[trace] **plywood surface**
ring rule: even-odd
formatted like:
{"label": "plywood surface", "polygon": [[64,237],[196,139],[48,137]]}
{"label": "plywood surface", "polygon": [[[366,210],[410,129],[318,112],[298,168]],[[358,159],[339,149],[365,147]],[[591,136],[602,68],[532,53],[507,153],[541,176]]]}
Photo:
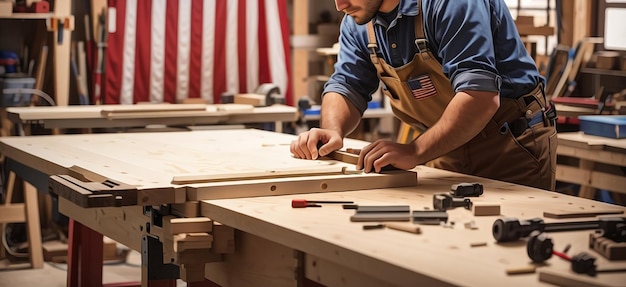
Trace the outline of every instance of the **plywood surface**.
{"label": "plywood surface", "polygon": [[[459,208],[448,211],[450,221],[456,222],[451,228],[429,225],[420,226],[422,233],[418,235],[389,229],[363,230],[364,223],[349,222],[354,210],[345,210],[336,205],[324,205],[320,208],[291,209],[290,202],[295,196],[282,196],[211,200],[202,200],[201,211],[203,215],[238,229],[307,253],[319,261],[307,260],[306,272],[308,277],[331,286],[356,286],[346,277],[352,273],[374,277],[376,282],[384,282],[396,286],[553,286],[539,281],[538,273],[509,276],[505,273],[507,269],[527,266],[531,262],[526,253],[526,240],[497,245],[491,231],[493,223],[499,216],[473,216],[470,210]],[[545,209],[565,209],[592,210],[601,209],[626,210],[621,207],[521,186],[478,178],[419,166],[415,169],[419,175],[419,184],[413,187],[310,194],[305,196],[307,200],[349,200],[361,205],[410,205],[413,210],[432,208],[432,197],[434,193],[448,192],[451,185],[461,182],[482,182],[485,188],[485,195],[471,200],[475,202],[498,202],[501,206],[501,216],[528,219],[542,216]],[[556,250],[561,250],[568,244],[572,245],[568,254],[572,255],[582,251],[588,251],[588,239],[590,231],[550,233],[554,241]],[[555,257],[536,269],[569,272],[569,263]],[[600,274],[595,279],[610,285],[623,284],[624,274]],[[598,266],[626,266],[626,262],[610,262],[596,254]],[[334,268],[324,268],[314,262],[331,262]],[[465,223],[475,222],[476,229],[465,228]],[[471,243],[486,243],[485,247],[471,247]],[[545,222],[559,222],[564,220],[545,218]],[[347,268],[350,272],[341,272],[336,266]]]}
{"label": "plywood surface", "polygon": [[[219,198],[230,197],[311,192],[311,186],[322,191],[351,190],[365,187],[364,183],[374,187],[390,186],[397,186],[411,180],[416,183],[416,173],[406,171],[386,175],[357,173],[317,176],[306,176],[274,179],[240,180],[214,182],[210,181],[191,184],[171,184],[174,177],[201,175],[230,178],[233,174],[250,173],[254,174],[296,170],[313,171],[345,168],[356,172],[354,165],[332,160],[305,160],[293,158],[289,150],[289,145],[296,137],[292,135],[249,129],[244,130],[223,130],[161,133],[127,133],[13,137],[0,139],[0,152],[7,156],[50,175],[68,174],[68,169],[76,167],[107,178],[137,187],[140,192],[153,191],[153,198],[159,190],[166,192],[182,191],[188,193],[187,199],[194,200],[214,198],[213,193],[220,193]],[[367,143],[352,140],[352,147],[359,148]],[[171,203],[171,196],[163,196],[164,203]]]}

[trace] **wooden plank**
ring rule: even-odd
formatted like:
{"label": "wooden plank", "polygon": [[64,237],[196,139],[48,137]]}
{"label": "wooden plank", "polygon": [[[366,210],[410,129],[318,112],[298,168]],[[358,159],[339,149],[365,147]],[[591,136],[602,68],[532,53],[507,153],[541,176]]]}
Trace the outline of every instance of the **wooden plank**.
{"label": "wooden plank", "polygon": [[164,221],[163,227],[166,232],[173,235],[175,234],[188,233],[206,232],[210,233],[212,230],[212,222],[209,218],[203,217],[197,217],[193,218],[174,218]]}
{"label": "wooden plank", "polygon": [[[611,282],[599,281],[596,277],[592,277],[584,274],[576,274],[568,270],[568,271],[541,269],[539,272],[539,281],[548,283],[560,286],[581,287],[614,287],[623,286],[623,276],[621,281],[611,280]],[[603,274],[600,274],[599,277],[602,277]]]}
{"label": "wooden plank", "polygon": [[0,223],[12,223],[25,222],[25,207],[23,203],[13,203],[15,204],[0,205]]}
{"label": "wooden plank", "polygon": [[556,209],[552,210],[548,210],[544,211],[543,216],[549,218],[559,219],[570,218],[593,217],[600,215],[617,214],[623,214],[625,210],[615,209],[601,209],[583,210],[577,209],[579,210],[568,209],[570,210],[564,209]]}

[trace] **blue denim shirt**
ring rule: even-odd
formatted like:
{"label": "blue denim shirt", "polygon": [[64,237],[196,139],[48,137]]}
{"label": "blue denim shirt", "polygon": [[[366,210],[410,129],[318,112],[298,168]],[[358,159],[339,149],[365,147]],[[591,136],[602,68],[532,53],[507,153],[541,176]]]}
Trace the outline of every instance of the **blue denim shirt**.
{"label": "blue denim shirt", "polygon": [[[545,79],[538,73],[535,63],[525,49],[509,11],[503,0],[422,0],[425,34],[433,53],[442,65],[444,74],[450,79],[455,91],[475,90],[500,92],[500,97],[517,98],[529,92]],[[342,20],[339,39],[340,49],[334,73],[325,85],[323,93],[334,92],[345,95],[362,113],[366,108],[379,83],[375,69],[369,57],[367,29],[365,25],[357,25],[351,16],[345,16]],[[378,15],[373,19],[380,55],[389,64],[398,67],[410,62],[416,52],[414,19],[418,12],[417,0],[401,0],[395,17],[389,24],[383,15]]]}

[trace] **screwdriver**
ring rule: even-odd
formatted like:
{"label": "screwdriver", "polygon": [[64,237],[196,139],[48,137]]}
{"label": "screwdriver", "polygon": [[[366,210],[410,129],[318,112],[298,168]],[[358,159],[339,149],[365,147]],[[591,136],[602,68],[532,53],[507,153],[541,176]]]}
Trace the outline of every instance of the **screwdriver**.
{"label": "screwdriver", "polygon": [[298,208],[315,207],[321,207],[320,203],[327,204],[352,204],[355,202],[351,201],[311,201],[303,199],[293,199],[291,204],[293,209],[294,208]]}

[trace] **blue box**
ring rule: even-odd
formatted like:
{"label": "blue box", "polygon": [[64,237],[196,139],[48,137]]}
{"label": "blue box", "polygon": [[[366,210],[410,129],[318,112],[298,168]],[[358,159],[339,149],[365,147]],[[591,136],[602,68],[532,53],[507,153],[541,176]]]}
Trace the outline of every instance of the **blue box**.
{"label": "blue box", "polygon": [[591,116],[579,116],[580,124],[580,130],[586,134],[604,137],[617,139],[626,138],[626,116],[622,115],[595,115]]}

